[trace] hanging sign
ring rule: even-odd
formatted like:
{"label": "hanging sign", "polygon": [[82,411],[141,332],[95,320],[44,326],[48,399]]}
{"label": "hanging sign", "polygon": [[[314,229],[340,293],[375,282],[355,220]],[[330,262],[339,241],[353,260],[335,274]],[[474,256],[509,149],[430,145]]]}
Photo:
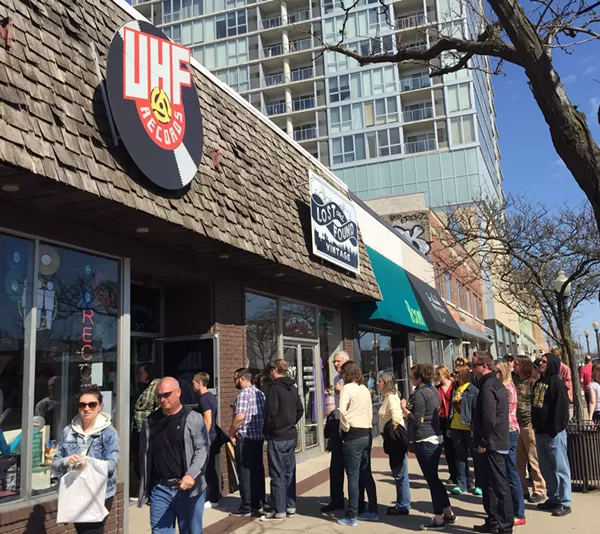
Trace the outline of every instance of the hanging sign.
{"label": "hanging sign", "polygon": [[121,27],[114,36],[108,51],[106,80],[109,100],[113,118],[124,146],[140,170],[156,185],[167,190],[178,190],[189,184],[197,172],[203,152],[203,134],[200,107],[191,72],[190,50],[170,41],[163,32],[147,22],[133,21]]}
{"label": "hanging sign", "polygon": [[313,173],[309,171],[311,210],[311,218],[313,253],[318,256],[336,265],[356,273],[360,273],[359,262],[358,229],[357,219],[354,204],[320,179]]}

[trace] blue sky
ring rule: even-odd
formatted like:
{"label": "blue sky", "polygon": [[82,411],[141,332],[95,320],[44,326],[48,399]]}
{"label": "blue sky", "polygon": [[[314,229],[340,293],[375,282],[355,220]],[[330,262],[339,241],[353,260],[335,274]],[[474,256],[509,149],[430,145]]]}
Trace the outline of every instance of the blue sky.
{"label": "blue sky", "polygon": [[[504,70],[504,75],[494,76],[494,85],[505,191],[552,206],[567,203],[575,206],[586,198],[573,178],[556,153],[551,141],[548,128],[530,91],[523,70],[507,64]],[[597,109],[600,104],[600,48],[596,41],[576,48],[570,56],[560,52],[555,54],[555,67],[573,104],[586,114],[596,140],[600,142],[600,128],[595,118]],[[600,319],[600,308],[598,300],[581,306],[572,329],[575,340],[581,335],[581,342],[585,347],[584,328],[590,329],[590,348],[595,351],[595,340],[591,325],[594,318]]]}

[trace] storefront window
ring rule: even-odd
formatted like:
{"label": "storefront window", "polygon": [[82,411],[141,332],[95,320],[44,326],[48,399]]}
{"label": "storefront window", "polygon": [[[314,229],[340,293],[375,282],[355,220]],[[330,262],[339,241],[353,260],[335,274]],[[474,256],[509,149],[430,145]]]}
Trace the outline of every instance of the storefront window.
{"label": "storefront window", "polygon": [[156,288],[147,287],[131,284],[131,332],[153,333],[158,334],[160,331],[160,310],[161,296],[160,289]]}
{"label": "storefront window", "polygon": [[245,296],[245,310],[247,333],[247,352],[249,363],[249,367],[264,375],[264,371],[267,367],[268,362],[277,358],[278,351],[277,332],[277,300],[272,298],[247,292]]}
{"label": "storefront window", "polygon": [[[21,460],[22,414],[25,348],[27,336],[25,319],[31,310],[34,244],[30,241],[15,237],[0,234],[0,329],[0,504],[19,497],[21,489]],[[41,435],[37,434],[33,442],[39,442]]]}
{"label": "storefront window", "polygon": [[341,315],[337,312],[326,310],[320,310],[319,317],[319,334],[323,383],[325,391],[325,414],[328,414],[335,409],[335,401],[333,387],[333,380],[336,375],[336,373],[333,361],[335,355],[341,348],[342,336],[341,319]]}
{"label": "storefront window", "polygon": [[302,338],[316,338],[315,312],[315,308],[307,305],[285,301],[282,301],[283,329],[283,335],[287,337]]}
{"label": "storefront window", "polygon": [[54,486],[57,481],[49,468],[63,429],[77,413],[77,392],[83,385],[96,384],[101,388],[103,395],[103,411],[114,417],[117,361],[119,282],[117,261],[42,243],[39,248],[38,275],[35,296],[37,311],[37,333],[35,367],[34,410],[34,427],[43,429],[41,439],[33,442],[33,456],[32,489],[34,494],[46,491]]}

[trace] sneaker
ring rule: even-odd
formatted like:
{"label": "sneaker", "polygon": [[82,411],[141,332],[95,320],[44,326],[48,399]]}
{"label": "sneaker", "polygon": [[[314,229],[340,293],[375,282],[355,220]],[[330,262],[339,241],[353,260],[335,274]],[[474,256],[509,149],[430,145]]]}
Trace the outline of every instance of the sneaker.
{"label": "sneaker", "polygon": [[218,509],[220,505],[219,506],[219,502],[210,502],[211,508],[212,509]]}
{"label": "sneaker", "polygon": [[473,495],[480,496],[482,496],[482,490],[479,488],[475,488],[473,491]]}
{"label": "sneaker", "polygon": [[552,512],[552,516],[557,517],[563,517],[571,513],[572,512],[571,507],[566,506],[562,505],[558,505]]}
{"label": "sneaker", "polygon": [[429,523],[423,524],[420,526],[420,530],[444,530],[446,526],[445,522],[440,523],[436,523],[435,518],[432,518]]}
{"label": "sneaker", "polygon": [[521,526],[526,524],[526,519],[524,518],[515,518],[514,522],[514,526]]}
{"label": "sneaker", "polygon": [[261,516],[260,519],[261,522],[270,522],[281,521],[286,519],[286,516],[279,516],[273,512],[271,512]]}
{"label": "sneaker", "polygon": [[449,524],[455,524],[457,520],[457,516],[454,514],[450,515],[452,516],[448,516],[444,515],[443,518],[444,523]]}
{"label": "sneaker", "polygon": [[286,516],[289,518],[295,517],[296,515],[296,509],[295,509],[290,508],[286,510]]}
{"label": "sneaker", "polygon": [[379,515],[376,513],[369,512],[365,512],[363,513],[358,515],[358,520],[363,521],[367,521],[376,522],[380,520]]}
{"label": "sneaker", "polygon": [[258,509],[256,510],[252,510],[251,515],[251,517],[259,518],[266,514],[262,511],[262,509]]}
{"label": "sneaker", "polygon": [[337,523],[344,526],[350,526],[355,527],[359,525],[359,521],[355,518],[345,517],[343,518],[338,520]]}
{"label": "sneaker", "polygon": [[205,510],[213,508],[212,507],[211,503],[210,501],[206,501],[204,507]]}
{"label": "sneaker", "polygon": [[397,507],[398,506],[388,507],[385,513],[390,516],[398,516],[409,515],[410,511],[409,509],[405,509]]}
{"label": "sneaker", "polygon": [[536,504],[541,502],[544,501],[544,496],[540,494],[533,493],[527,498],[528,502]]}
{"label": "sneaker", "polygon": [[451,490],[451,494],[454,495],[461,495],[464,493],[462,489],[460,487],[456,486]]}
{"label": "sneaker", "polygon": [[238,509],[238,510],[230,512],[229,514],[230,516],[239,517],[251,517],[252,513],[253,512],[250,512],[242,511]]}
{"label": "sneaker", "polygon": [[487,522],[482,525],[477,526],[473,527],[473,530],[480,533],[485,534],[498,534],[498,529],[499,528],[490,526]]}
{"label": "sneaker", "polygon": [[320,510],[323,513],[328,513],[333,512],[338,510],[342,510],[344,509],[344,505],[337,505],[333,503],[330,503],[326,505],[321,507]]}
{"label": "sneaker", "polygon": [[556,509],[556,508],[560,506],[560,504],[552,502],[549,499],[544,502],[537,504],[537,509],[539,510],[548,511],[552,511]]}

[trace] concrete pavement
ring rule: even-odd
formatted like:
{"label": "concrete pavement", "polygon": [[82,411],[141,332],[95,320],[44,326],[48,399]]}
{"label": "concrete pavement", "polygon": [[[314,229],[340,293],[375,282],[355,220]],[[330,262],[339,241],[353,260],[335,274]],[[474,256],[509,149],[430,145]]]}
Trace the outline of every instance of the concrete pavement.
{"label": "concrete pavement", "polygon": [[[357,532],[385,534],[419,531],[419,526],[429,519],[432,509],[429,492],[415,459],[409,459],[412,509],[408,517],[389,517],[385,515],[385,508],[393,503],[395,496],[395,486],[390,474],[388,461],[380,447],[374,447],[372,467],[377,486],[379,508],[381,521],[377,523],[362,523],[355,529],[338,525],[335,521],[337,517],[321,515],[319,508],[328,502],[329,486],[327,471],[330,455],[325,454],[298,464],[297,469],[298,489],[297,516],[278,523],[263,523],[256,519],[230,518],[227,513],[238,506],[239,500],[237,493],[222,499],[220,508],[216,510],[206,510],[204,518],[204,534],[234,533],[239,534],[278,534],[310,531],[321,534]],[[565,518],[555,518],[545,512],[537,511],[533,505],[526,505],[527,525],[515,528],[515,534],[562,534],[584,528],[587,534],[600,529],[597,523],[597,510],[600,505],[600,492],[585,494],[573,493],[573,513]],[[456,498],[451,496],[451,502],[458,517],[457,525],[447,526],[445,533],[471,533],[473,526],[483,523],[484,515],[481,497],[464,495]],[[150,534],[148,523],[148,508],[138,509],[130,506],[130,534]],[[441,480],[449,478],[445,467],[440,467]]]}

